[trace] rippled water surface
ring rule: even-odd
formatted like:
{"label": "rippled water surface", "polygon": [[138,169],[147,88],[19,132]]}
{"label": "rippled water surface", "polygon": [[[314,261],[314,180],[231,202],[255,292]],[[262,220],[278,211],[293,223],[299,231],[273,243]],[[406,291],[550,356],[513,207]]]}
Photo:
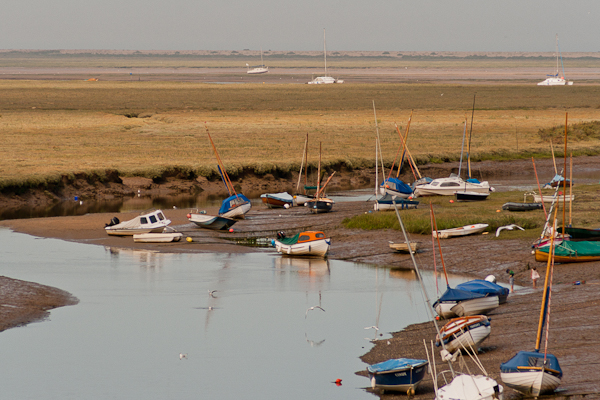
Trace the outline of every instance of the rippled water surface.
{"label": "rippled water surface", "polygon": [[[238,254],[164,254],[145,251],[114,249],[50,239],[41,239],[0,229],[2,248],[2,275],[57,287],[68,291],[80,299],[79,305],[52,310],[49,320],[0,332],[0,385],[3,399],[251,399],[367,399],[373,396],[364,391],[369,379],[353,374],[367,366],[358,357],[369,350],[376,331],[365,327],[378,325],[385,338],[409,324],[428,319],[423,296],[413,273],[339,261],[295,260],[268,253]],[[431,274],[425,273],[431,298],[435,298],[435,282]],[[325,311],[307,309],[320,304]],[[342,387],[331,383],[342,378]],[[454,278],[453,285],[466,279]],[[180,353],[187,353],[187,359],[180,359]],[[207,293],[215,289],[214,298]]]}

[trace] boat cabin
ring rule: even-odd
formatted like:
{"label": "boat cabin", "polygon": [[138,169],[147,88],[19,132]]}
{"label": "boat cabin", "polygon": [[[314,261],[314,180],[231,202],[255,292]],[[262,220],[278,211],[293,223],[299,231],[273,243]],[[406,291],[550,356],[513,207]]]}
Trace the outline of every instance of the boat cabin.
{"label": "boat cabin", "polygon": [[325,236],[323,232],[319,231],[308,231],[304,232],[300,232],[297,243],[307,242],[316,240],[325,239]]}

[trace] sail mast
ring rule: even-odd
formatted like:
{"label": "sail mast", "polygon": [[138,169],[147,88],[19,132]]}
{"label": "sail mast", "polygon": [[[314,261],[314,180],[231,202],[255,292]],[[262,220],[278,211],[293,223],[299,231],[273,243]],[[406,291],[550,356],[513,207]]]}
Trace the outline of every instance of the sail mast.
{"label": "sail mast", "polygon": [[325,31],[325,27],[324,29],[324,56],[325,72],[325,76],[327,76],[327,71],[326,54],[326,46]]}

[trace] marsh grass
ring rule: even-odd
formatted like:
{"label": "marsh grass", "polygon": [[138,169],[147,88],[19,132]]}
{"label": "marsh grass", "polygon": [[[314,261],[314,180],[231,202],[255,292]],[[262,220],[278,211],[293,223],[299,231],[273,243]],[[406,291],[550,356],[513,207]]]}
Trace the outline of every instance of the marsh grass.
{"label": "marsh grass", "polygon": [[[420,163],[459,160],[464,120],[470,118],[474,89],[463,85],[397,84],[350,84],[311,88],[307,85],[221,85],[178,82],[120,82],[0,81],[0,141],[0,187],[55,181],[65,174],[113,169],[124,175],[139,175],[153,178],[169,171],[181,171],[185,174],[208,176],[216,173],[216,161],[206,135],[207,126],[230,175],[235,176],[247,170],[260,174],[276,171],[283,173],[299,170],[305,135],[309,134],[309,164],[317,165],[319,142],[323,145],[322,158],[324,167],[344,165],[352,170],[374,166],[375,127],[372,104],[375,99],[385,164],[390,165],[400,144],[394,121],[403,131],[410,112],[414,111],[408,142],[412,155]],[[477,86],[477,97],[472,140],[471,160],[507,160],[517,158],[550,157],[549,139],[539,136],[539,130],[564,124],[564,109],[569,108],[569,123],[578,124],[600,120],[600,110],[597,106],[600,86],[573,86],[567,91],[548,91],[533,87],[501,85]],[[600,153],[600,139],[592,136],[589,140],[569,142],[569,151],[575,155]],[[556,157],[562,157],[562,148],[555,148]]]}
{"label": "marsh grass", "polygon": [[[522,202],[522,194],[513,192],[495,192],[490,195],[488,200],[480,202],[449,202],[454,197],[446,196],[436,196],[419,198],[420,204],[417,209],[409,210],[399,210],[408,233],[430,235],[432,231],[431,226],[430,202],[434,212],[438,230],[448,229],[480,223],[488,224],[487,232],[495,233],[498,227],[514,224],[521,226],[527,231],[514,231],[509,238],[534,238],[538,235],[546,220],[543,209],[527,212],[510,212],[502,210],[502,204],[511,201]],[[565,219],[568,225],[570,219],[573,226],[586,227],[600,227],[600,206],[597,201],[600,191],[597,185],[580,185],[573,188],[573,193],[576,199],[573,203],[571,216],[569,216],[569,203],[565,209]],[[353,229],[375,230],[384,229],[401,230],[395,212],[383,211],[385,212],[372,212],[345,219],[342,223],[345,227]],[[562,204],[559,204],[558,223],[562,224]],[[552,191],[544,191],[548,196]],[[501,235],[499,239],[507,237]],[[546,207],[549,211],[549,202]]]}

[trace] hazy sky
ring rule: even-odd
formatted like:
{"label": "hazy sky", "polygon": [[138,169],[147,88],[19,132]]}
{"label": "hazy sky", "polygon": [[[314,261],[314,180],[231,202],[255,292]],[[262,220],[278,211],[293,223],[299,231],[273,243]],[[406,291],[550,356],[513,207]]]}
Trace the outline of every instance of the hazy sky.
{"label": "hazy sky", "polygon": [[558,32],[561,52],[600,52],[600,0],[594,0],[384,0],[131,0],[8,0],[3,3],[0,15],[0,49],[104,49],[155,50],[259,50],[322,50],[323,27],[327,30],[327,50],[455,51],[554,51],[555,36]]}

